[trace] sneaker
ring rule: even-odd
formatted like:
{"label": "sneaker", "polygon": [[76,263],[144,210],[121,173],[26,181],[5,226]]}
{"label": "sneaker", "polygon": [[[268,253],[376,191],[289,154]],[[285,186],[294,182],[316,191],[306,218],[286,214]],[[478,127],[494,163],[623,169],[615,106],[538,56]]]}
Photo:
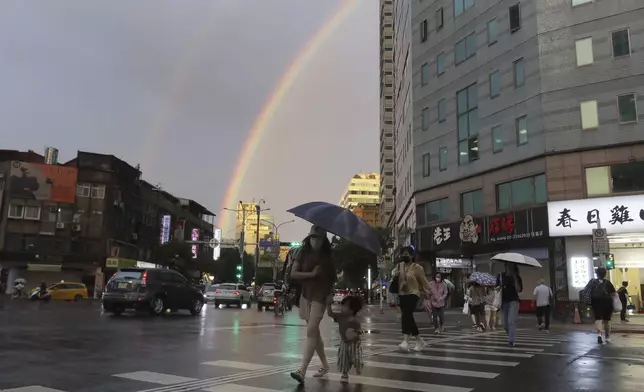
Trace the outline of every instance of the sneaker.
{"label": "sneaker", "polygon": [[597,338],[597,343],[599,344],[603,344],[603,341],[602,336],[598,335]]}
{"label": "sneaker", "polygon": [[426,346],[426,342],[419,338],[416,342],[414,349],[414,351],[419,352],[423,350]]}
{"label": "sneaker", "polygon": [[409,352],[409,345],[408,341],[405,340],[398,346],[401,351],[405,352]]}
{"label": "sneaker", "polygon": [[343,383],[348,383],[349,379],[349,377],[348,373],[342,373],[340,381]]}
{"label": "sneaker", "polygon": [[550,333],[550,330],[549,329],[545,329],[545,333],[548,334]]}
{"label": "sneaker", "polygon": [[438,329],[434,329],[434,334],[437,334],[437,336],[440,332],[440,330]]}
{"label": "sneaker", "polygon": [[446,327],[442,326],[440,328],[440,333],[441,333],[445,332],[445,328]]}
{"label": "sneaker", "polygon": [[514,342],[508,342],[509,346],[513,348],[517,347],[516,346]]}

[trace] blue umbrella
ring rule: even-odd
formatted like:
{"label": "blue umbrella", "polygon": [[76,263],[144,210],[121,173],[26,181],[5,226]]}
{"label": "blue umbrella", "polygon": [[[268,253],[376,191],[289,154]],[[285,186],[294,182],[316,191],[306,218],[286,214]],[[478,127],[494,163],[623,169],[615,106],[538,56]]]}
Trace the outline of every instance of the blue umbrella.
{"label": "blue umbrella", "polygon": [[324,229],[342,238],[377,255],[381,254],[381,249],[380,240],[377,232],[362,219],[349,210],[333,204],[325,202],[309,202],[287,210],[296,216]]}
{"label": "blue umbrella", "polygon": [[485,286],[495,286],[496,284],[496,277],[488,273],[476,271],[471,274],[468,280],[468,282],[474,282],[480,285]]}

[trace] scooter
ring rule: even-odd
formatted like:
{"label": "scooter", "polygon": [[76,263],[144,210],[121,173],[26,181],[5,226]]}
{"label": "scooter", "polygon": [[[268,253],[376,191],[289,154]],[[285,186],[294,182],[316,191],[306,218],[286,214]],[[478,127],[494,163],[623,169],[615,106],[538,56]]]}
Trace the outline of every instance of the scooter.
{"label": "scooter", "polygon": [[30,300],[32,301],[41,300],[45,302],[49,302],[51,299],[51,294],[47,291],[43,292],[42,293],[40,288],[38,287],[33,289],[30,296]]}
{"label": "scooter", "polygon": [[12,295],[12,299],[19,299],[25,297],[26,297],[26,293],[23,291],[25,286],[21,283],[17,283],[14,287],[14,292]]}
{"label": "scooter", "polygon": [[274,294],[273,303],[274,312],[276,316],[283,316],[285,312],[286,306],[286,299],[284,295],[283,296],[282,291],[275,290]]}

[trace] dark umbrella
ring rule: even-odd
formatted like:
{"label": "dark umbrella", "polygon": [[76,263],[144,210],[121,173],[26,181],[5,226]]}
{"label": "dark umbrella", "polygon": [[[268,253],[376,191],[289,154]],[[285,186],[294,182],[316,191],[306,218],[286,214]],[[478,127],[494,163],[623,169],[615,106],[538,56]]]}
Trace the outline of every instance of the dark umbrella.
{"label": "dark umbrella", "polygon": [[287,210],[296,216],[324,229],[344,239],[377,255],[381,254],[381,249],[380,240],[377,232],[362,219],[349,210],[333,204],[325,202],[310,202]]}

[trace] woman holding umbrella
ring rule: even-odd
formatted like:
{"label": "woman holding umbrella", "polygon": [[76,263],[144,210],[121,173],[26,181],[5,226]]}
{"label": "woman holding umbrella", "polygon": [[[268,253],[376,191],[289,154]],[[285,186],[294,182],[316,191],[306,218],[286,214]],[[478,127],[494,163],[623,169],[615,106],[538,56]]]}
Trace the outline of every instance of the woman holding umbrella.
{"label": "woman holding umbrella", "polygon": [[292,378],[303,384],[305,379],[306,371],[314,354],[317,353],[321,362],[321,368],[312,376],[318,378],[327,374],[330,369],[326,356],[319,326],[324,316],[325,311],[330,311],[333,289],[336,278],[336,272],[331,253],[331,245],[325,230],[317,226],[313,226],[310,231],[309,236],[303,241],[303,245],[297,255],[290,273],[290,280],[297,282],[301,285],[301,296],[299,304],[299,317],[307,322],[307,337],[302,362],[300,369],[290,374]]}
{"label": "woman holding umbrella", "polygon": [[523,283],[519,273],[518,267],[515,263],[505,262],[505,273],[500,274],[497,279],[497,286],[501,287],[501,308],[503,324],[505,330],[508,335],[508,343],[513,347],[515,346],[516,330],[516,323],[518,318],[519,308],[519,294],[523,288]]}

